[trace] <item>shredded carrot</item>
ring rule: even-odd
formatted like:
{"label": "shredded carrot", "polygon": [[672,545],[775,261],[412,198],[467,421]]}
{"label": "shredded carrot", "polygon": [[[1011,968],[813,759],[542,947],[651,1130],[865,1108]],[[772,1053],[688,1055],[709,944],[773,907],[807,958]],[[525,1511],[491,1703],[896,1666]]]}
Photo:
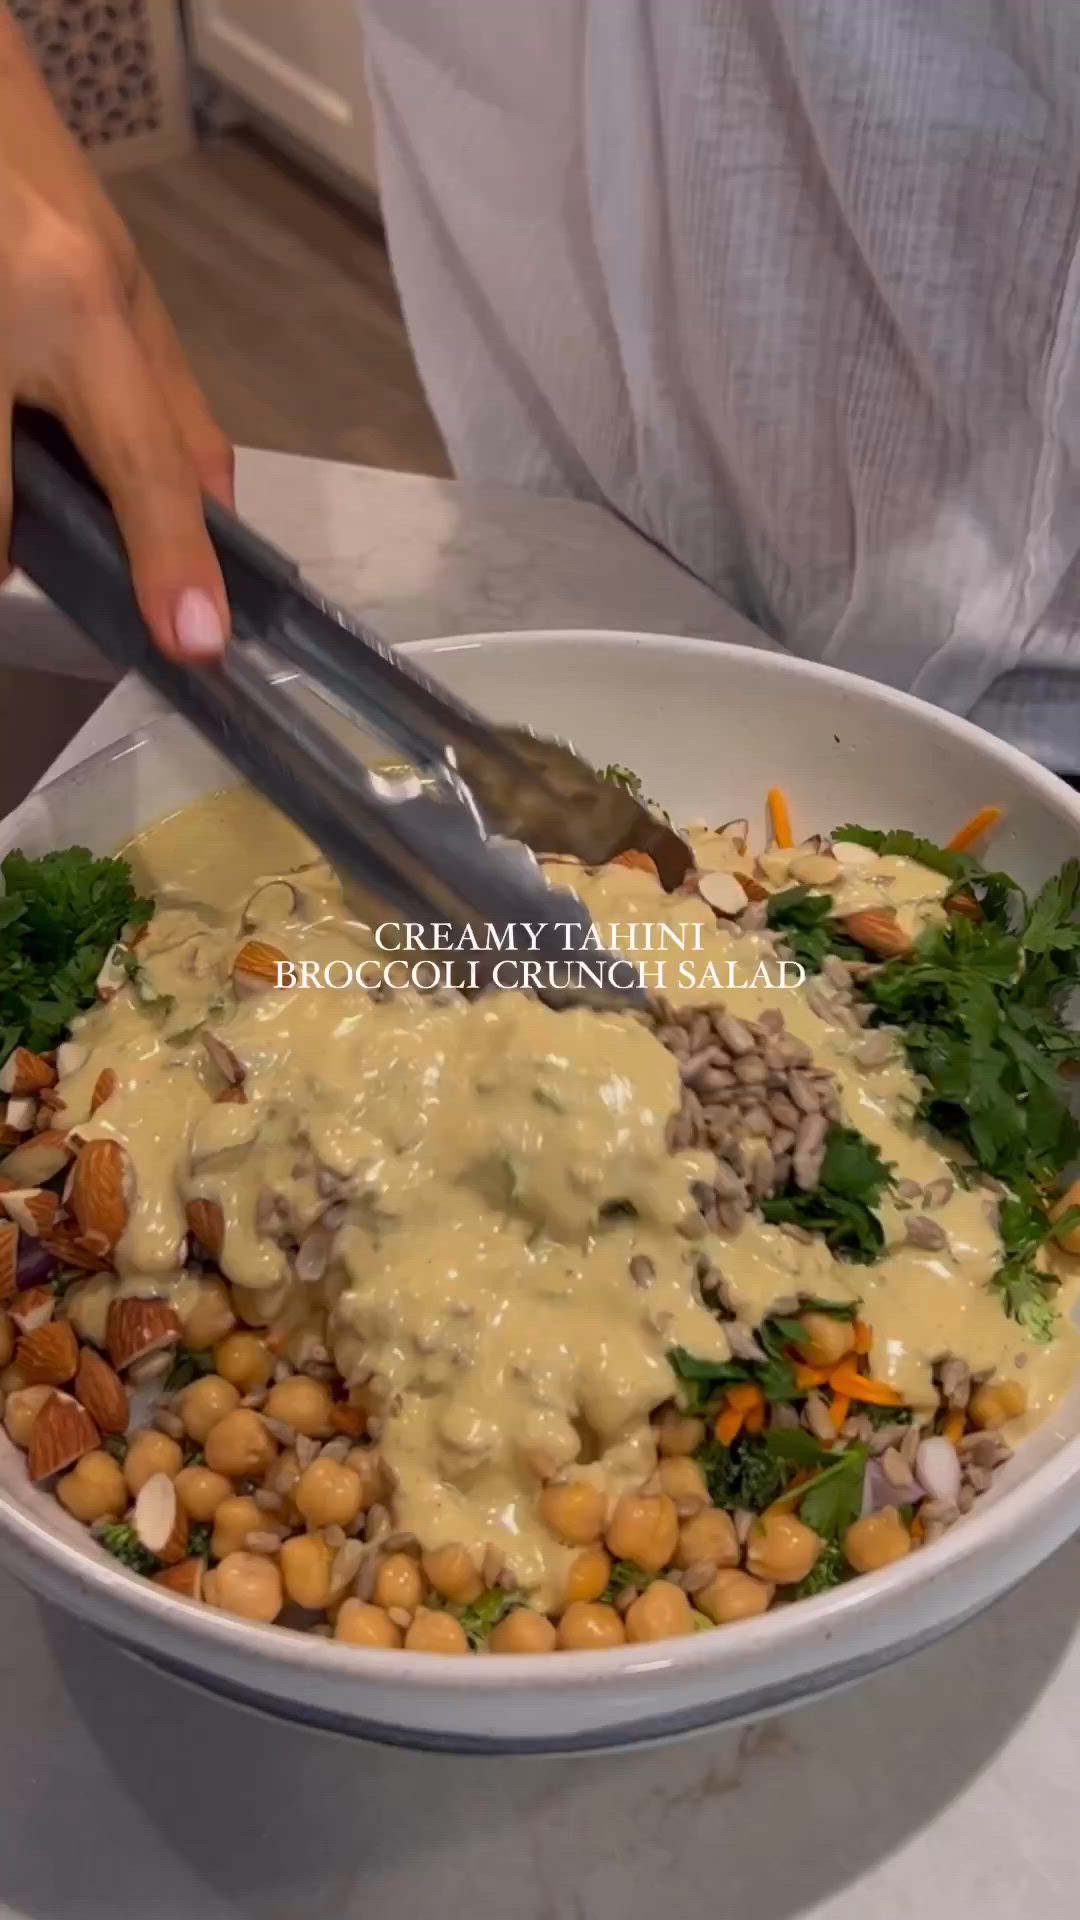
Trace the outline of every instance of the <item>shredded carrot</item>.
{"label": "shredded carrot", "polygon": [[859,1374],[849,1360],[841,1362],[830,1374],[830,1383],[834,1394],[846,1395],[853,1400],[886,1407],[903,1405],[902,1397],[894,1388],[868,1375]]}
{"label": "shredded carrot", "polygon": [[854,1323],[854,1350],[856,1354],[864,1356],[869,1353],[872,1342],[872,1331],[869,1325],[860,1319],[856,1319]]}
{"label": "shredded carrot", "polygon": [[737,1437],[743,1425],[743,1414],[737,1409],[726,1405],[717,1417],[714,1426],[714,1436],[721,1445],[730,1446]]}
{"label": "shredded carrot", "polygon": [[644,852],[636,849],[628,849],[614,856],[610,864],[627,868],[639,869],[658,877],[658,870],[655,862],[651,856]]}
{"label": "shredded carrot", "polygon": [[839,1432],[848,1418],[851,1404],[849,1395],[839,1394],[834,1396],[829,1409],[829,1417],[834,1430]]}
{"label": "shredded carrot", "polygon": [[946,1417],[943,1428],[943,1436],[955,1447],[965,1432],[965,1418],[963,1412],[954,1409]]}
{"label": "shredded carrot", "polygon": [[996,827],[1003,817],[1003,809],[995,805],[989,805],[979,809],[952,837],[947,843],[947,850],[959,853],[965,852]]}
{"label": "shredded carrot", "polygon": [[768,790],[767,800],[773,839],[778,848],[789,849],[794,846],[794,842],[788,801],[785,792],[776,786]]}
{"label": "shredded carrot", "polygon": [[725,1396],[726,1405],[745,1414],[764,1405],[764,1398],[760,1386],[755,1383],[731,1385]]}
{"label": "shredded carrot", "polygon": [[747,1411],[744,1421],[744,1429],[749,1434],[758,1434],[764,1429],[765,1421],[765,1405],[763,1399],[759,1404]]}
{"label": "shredded carrot", "polygon": [[811,1390],[827,1383],[830,1379],[830,1369],[815,1367],[803,1363],[797,1362],[794,1368],[795,1385],[801,1390]]}

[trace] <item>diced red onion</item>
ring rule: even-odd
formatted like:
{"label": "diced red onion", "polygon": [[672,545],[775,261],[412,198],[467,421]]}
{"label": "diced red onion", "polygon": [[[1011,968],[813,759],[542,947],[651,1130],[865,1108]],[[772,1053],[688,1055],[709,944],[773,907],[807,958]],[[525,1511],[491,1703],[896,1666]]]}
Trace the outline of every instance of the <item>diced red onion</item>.
{"label": "diced red onion", "polygon": [[17,1286],[21,1289],[27,1289],[44,1284],[51,1278],[59,1262],[55,1255],[25,1234],[20,1234],[17,1266]]}
{"label": "diced red onion", "polygon": [[874,1458],[869,1462],[865,1478],[862,1510],[863,1514],[879,1511],[886,1507],[916,1506],[925,1496],[925,1489],[913,1479],[907,1486],[896,1486],[889,1480],[880,1461]]}
{"label": "diced red onion", "polygon": [[961,1488],[961,1468],[957,1453],[951,1442],[943,1435],[929,1437],[919,1445],[915,1460],[915,1473],[926,1493],[934,1499],[955,1503]]}

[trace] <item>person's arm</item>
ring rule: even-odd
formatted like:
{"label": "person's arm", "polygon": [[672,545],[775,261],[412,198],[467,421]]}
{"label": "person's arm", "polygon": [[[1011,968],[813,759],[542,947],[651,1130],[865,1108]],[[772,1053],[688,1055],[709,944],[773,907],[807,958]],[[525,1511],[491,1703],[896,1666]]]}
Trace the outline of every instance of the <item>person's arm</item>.
{"label": "person's arm", "polygon": [[201,491],[232,503],[232,450],[207,409],[173,328],[127,232],[58,115],[11,14],[0,0],[0,580],[6,569],[10,528],[10,421],[17,399],[47,408],[63,421],[110,498],[126,543],[140,606],[157,643],[170,655],[203,660],[221,652],[229,622],[224,587],[202,516]]}

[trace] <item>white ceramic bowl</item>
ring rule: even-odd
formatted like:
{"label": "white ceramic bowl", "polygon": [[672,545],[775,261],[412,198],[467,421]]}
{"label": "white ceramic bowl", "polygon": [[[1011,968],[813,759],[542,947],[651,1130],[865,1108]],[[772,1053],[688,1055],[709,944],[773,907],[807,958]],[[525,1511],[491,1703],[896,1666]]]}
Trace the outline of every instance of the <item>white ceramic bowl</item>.
{"label": "white ceramic bowl", "polygon": [[[4,1438],[0,1450],[0,1551],[18,1576],[134,1652],[191,1681],[286,1717],[398,1744],[471,1751],[583,1751],[653,1741],[807,1700],[904,1656],[975,1614],[1044,1558],[1080,1524],[1080,1393],[1075,1393],[1023,1449],[975,1512],[936,1546],[880,1574],[751,1622],[677,1641],[594,1655],[449,1660],[356,1650],[177,1603],[106,1556],[53,1500],[28,1485],[23,1458]],[[910,827],[941,839],[981,803],[998,802],[1008,811],[993,854],[1023,882],[1035,884],[1080,846],[1080,801],[1064,785],[986,735],[919,702],[827,669],[770,654],[704,642],[638,635],[559,633],[426,642],[411,649],[456,691],[493,715],[571,737],[599,765],[615,758],[638,769],[648,790],[682,819],[762,815],[767,785],[783,783],[803,832],[851,820]],[[16,843],[35,853],[79,841],[105,852],[131,831],[234,777],[178,720],[169,719],[108,749],[29,800],[0,830],[0,853]]]}

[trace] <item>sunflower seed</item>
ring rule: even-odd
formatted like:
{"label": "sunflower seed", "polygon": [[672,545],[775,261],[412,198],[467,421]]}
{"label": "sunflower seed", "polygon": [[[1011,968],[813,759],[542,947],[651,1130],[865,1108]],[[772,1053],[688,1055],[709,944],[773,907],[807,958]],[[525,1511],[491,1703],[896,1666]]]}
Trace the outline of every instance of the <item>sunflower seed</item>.
{"label": "sunflower seed", "polygon": [[929,1219],[925,1215],[909,1214],[905,1220],[905,1238],[908,1244],[922,1250],[939,1252],[948,1246],[946,1232],[937,1222]]}

